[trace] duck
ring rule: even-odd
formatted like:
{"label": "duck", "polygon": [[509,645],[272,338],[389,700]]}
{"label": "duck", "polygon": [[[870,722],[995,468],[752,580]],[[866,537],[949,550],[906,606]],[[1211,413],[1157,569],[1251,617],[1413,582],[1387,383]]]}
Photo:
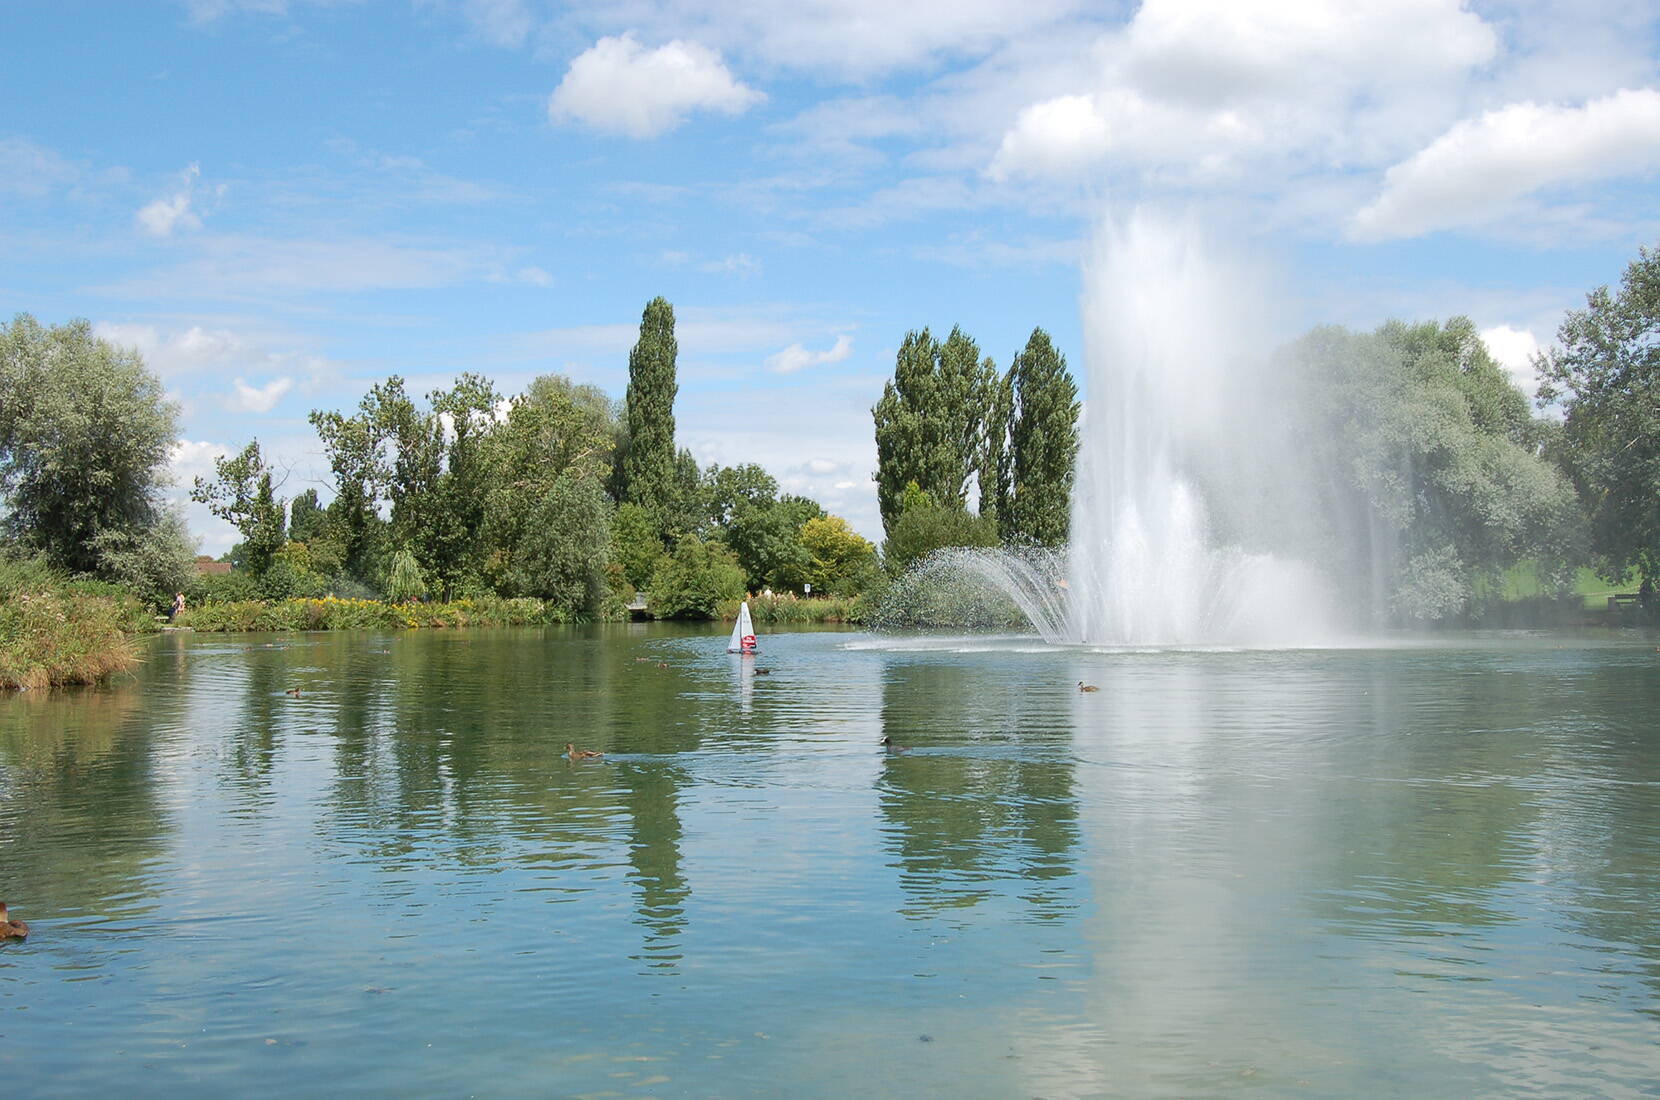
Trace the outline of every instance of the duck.
{"label": "duck", "polygon": [[1087,684],[1079,680],[1078,687],[1079,692],[1096,692],[1099,690],[1098,686]]}
{"label": "duck", "polygon": [[285,694],[290,696],[299,697],[302,693],[302,688],[297,687],[286,690]]}
{"label": "duck", "polygon": [[595,750],[577,750],[571,742],[565,746],[567,758],[574,761],[600,759],[604,756],[603,752]]}
{"label": "duck", "polygon": [[890,736],[884,736],[880,743],[887,752],[895,754],[905,753],[910,750],[906,747],[900,746],[893,743]]}
{"label": "duck", "polygon": [[29,927],[25,922],[8,920],[7,903],[0,902],[0,940],[12,938],[23,939],[29,935]]}
{"label": "duck", "polygon": [[770,675],[771,671],[770,669],[760,668],[753,669],[753,674],[757,676]]}

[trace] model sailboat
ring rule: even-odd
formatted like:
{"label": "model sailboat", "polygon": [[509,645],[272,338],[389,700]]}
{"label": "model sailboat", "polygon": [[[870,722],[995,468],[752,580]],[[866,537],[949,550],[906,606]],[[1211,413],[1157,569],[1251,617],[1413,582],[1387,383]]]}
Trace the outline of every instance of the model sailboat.
{"label": "model sailboat", "polygon": [[750,611],[746,600],[741,603],[740,611],[729,642],[728,652],[751,655],[757,652],[758,648]]}

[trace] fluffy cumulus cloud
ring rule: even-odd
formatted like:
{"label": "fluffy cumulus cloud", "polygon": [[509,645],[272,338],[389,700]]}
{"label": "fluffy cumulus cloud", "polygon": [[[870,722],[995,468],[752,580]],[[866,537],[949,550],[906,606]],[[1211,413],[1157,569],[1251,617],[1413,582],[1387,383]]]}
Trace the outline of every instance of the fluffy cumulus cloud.
{"label": "fluffy cumulus cloud", "polygon": [[991,178],[1001,181],[1016,175],[1062,175],[1092,165],[1106,156],[1109,135],[1106,123],[1089,96],[1068,95],[1032,105],[1022,110],[1014,126],[1005,136],[989,170]]}
{"label": "fluffy cumulus cloud", "polygon": [[766,365],[775,372],[785,374],[794,373],[809,367],[838,363],[847,359],[852,351],[852,341],[850,335],[839,334],[831,348],[820,352],[809,351],[800,343],[794,343],[766,359]]}
{"label": "fluffy cumulus cloud", "polygon": [[766,97],[735,79],[716,51],[693,41],[674,40],[656,49],[644,48],[631,32],[602,39],[575,59],[548,103],[549,117],[556,123],[575,122],[597,130],[641,139],[654,137],[677,127],[693,111],[714,111],[738,115]]}
{"label": "fluffy cumulus cloud", "polygon": [[1540,342],[1531,331],[1502,324],[1491,328],[1481,330],[1480,335],[1492,357],[1506,370],[1515,384],[1531,398],[1537,390],[1540,381],[1532,359],[1540,350]]}
{"label": "fluffy cumulus cloud", "polygon": [[1043,98],[1017,112],[989,167],[994,178],[1059,176],[1105,160],[1115,171],[1156,171],[1167,181],[1233,180],[1265,163],[1282,162],[1284,172],[1365,162],[1404,148],[1420,136],[1425,117],[1444,119],[1428,106],[1455,98],[1472,73],[1494,58],[1500,41],[1494,29],[1456,0],[1385,0],[1360,6],[1340,0],[1146,0],[1126,26],[1101,35],[1095,43],[1091,77],[1068,94]]}
{"label": "fluffy cumulus cloud", "polygon": [[1520,102],[1459,122],[1414,155],[1387,170],[1379,197],[1358,212],[1352,226],[1355,237],[1365,240],[1407,237],[1445,228],[1483,223],[1505,214],[1513,201],[1558,185],[1580,183],[1660,169],[1660,91],[1643,89],[1622,91],[1575,107]]}
{"label": "fluffy cumulus cloud", "polygon": [[181,331],[164,331],[156,326],[145,324],[99,322],[94,329],[98,336],[115,344],[136,350],[142,355],[148,367],[164,379],[211,369],[221,370],[263,361],[268,357],[243,337],[231,331],[193,326]]}
{"label": "fluffy cumulus cloud", "polygon": [[199,165],[192,163],[184,172],[179,182],[169,193],[150,202],[137,212],[135,219],[141,230],[152,236],[167,237],[178,231],[201,229],[202,222],[199,212],[195,209],[197,196],[196,189],[200,174]]}
{"label": "fluffy cumulus cloud", "polygon": [[234,379],[234,391],[228,400],[229,407],[237,412],[268,413],[293,386],[293,378],[279,377],[260,387],[251,386],[241,378]]}

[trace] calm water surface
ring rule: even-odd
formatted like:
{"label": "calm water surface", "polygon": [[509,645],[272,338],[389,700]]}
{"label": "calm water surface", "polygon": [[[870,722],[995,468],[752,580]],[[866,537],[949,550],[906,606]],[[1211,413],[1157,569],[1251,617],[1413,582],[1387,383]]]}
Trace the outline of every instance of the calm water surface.
{"label": "calm water surface", "polygon": [[[0,949],[0,1078],[8,1095],[870,1096],[1306,1095],[1654,1095],[1660,1078],[1660,658],[1654,636],[1466,636],[1420,645],[1322,651],[1087,652],[1009,640],[898,639],[834,632],[771,635],[755,663],[724,654],[724,632],[640,626],[573,630],[156,638],[138,675],[105,689],[0,698],[0,893],[35,934]],[[566,741],[607,752],[598,763],[564,760]]]}

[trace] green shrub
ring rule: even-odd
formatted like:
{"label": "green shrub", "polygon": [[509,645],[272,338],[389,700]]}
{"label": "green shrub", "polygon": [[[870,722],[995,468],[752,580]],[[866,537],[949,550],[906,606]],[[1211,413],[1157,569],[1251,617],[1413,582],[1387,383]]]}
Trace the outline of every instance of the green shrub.
{"label": "green shrub", "polygon": [[744,593],[744,574],[735,556],[717,542],[704,542],[693,535],[682,539],[671,556],[660,565],[652,581],[649,602],[651,613],[658,618],[714,619],[719,615],[723,603],[740,599]]}

